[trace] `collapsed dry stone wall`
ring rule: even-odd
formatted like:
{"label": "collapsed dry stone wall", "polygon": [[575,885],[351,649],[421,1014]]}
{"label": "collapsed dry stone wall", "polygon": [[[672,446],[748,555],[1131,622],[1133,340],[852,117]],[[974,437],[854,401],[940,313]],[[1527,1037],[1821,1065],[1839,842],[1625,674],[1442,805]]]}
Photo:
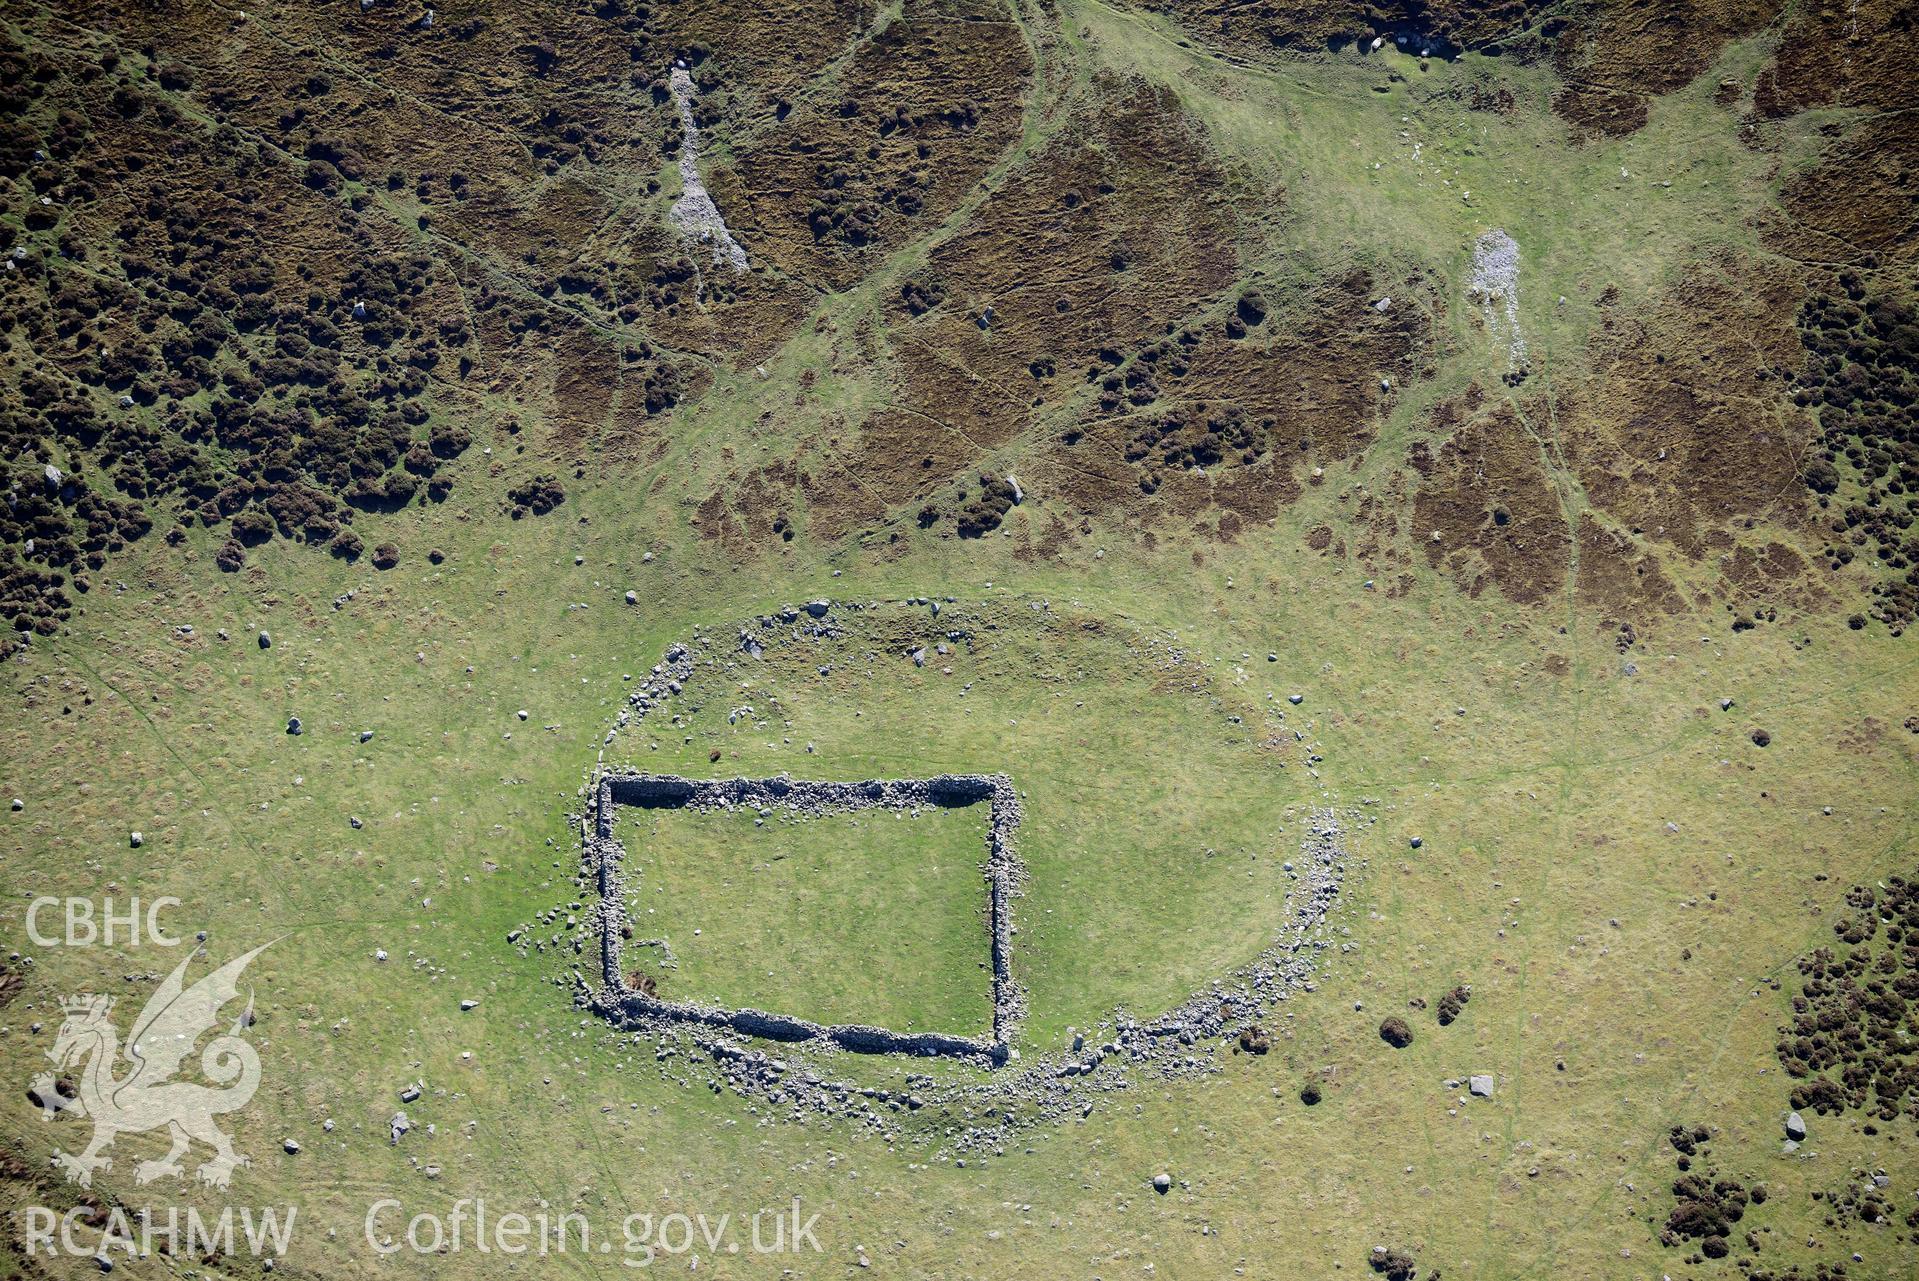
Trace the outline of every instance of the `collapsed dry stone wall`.
{"label": "collapsed dry stone wall", "polygon": [[[1156,1017],[1137,1019],[1123,1012],[1056,1049],[1020,1058],[1011,1046],[1024,1011],[1023,995],[1010,970],[1011,904],[1025,877],[1013,845],[1021,814],[1016,791],[1001,775],[949,775],[919,780],[873,780],[857,783],[801,783],[787,778],[702,781],[663,775],[605,772],[605,750],[619,733],[681,694],[697,665],[688,644],[675,643],[634,687],[607,736],[587,788],[583,870],[599,890],[600,905],[583,923],[600,934],[604,980],[597,992],[576,972],[578,1000],[622,1030],[656,1035],[656,1059],[670,1075],[710,1062],[709,1087],[730,1089],[801,1117],[810,1113],[848,1118],[891,1136],[894,1117],[926,1107],[965,1116],[967,1124],[944,1132],[957,1152],[996,1150],[1012,1131],[1043,1120],[1061,1122],[1088,1116],[1098,1095],[1128,1089],[1142,1070],[1171,1076],[1215,1070],[1221,1047],[1299,994],[1314,992],[1322,958],[1352,950],[1328,925],[1348,869],[1345,830],[1378,822],[1374,800],[1336,811],[1325,789],[1286,872],[1296,883],[1276,921],[1276,937],[1250,964],[1214,980]],[[992,1041],[928,1034],[906,1035],[857,1025],[830,1027],[787,1016],[644,997],[627,986],[621,960],[624,853],[612,831],[618,806],[842,805],[853,809],[916,801],[934,804],[990,803],[988,863],[994,1008]],[[877,1088],[825,1075],[803,1057],[792,1062],[730,1039],[731,1035],[868,1052],[959,1057],[999,1066],[985,1081],[953,1083],[908,1073],[906,1091]],[[833,602],[818,599],[740,624],[738,649],[755,660],[789,626],[794,640],[839,638]],[[693,644],[711,649],[714,637],[696,631]]]}
{"label": "collapsed dry stone wall", "polygon": [[[851,782],[796,780],[787,777],[698,780],[669,775],[608,773],[597,780],[589,855],[600,898],[597,926],[601,941],[602,988],[594,1003],[603,1015],[621,1026],[675,1022],[722,1028],[775,1041],[822,1041],[856,1052],[959,1057],[999,1065],[1007,1061],[1025,1007],[1011,968],[1012,902],[1024,878],[1014,842],[1021,814],[1017,793],[1005,775],[946,774],[922,779],[879,779]],[[936,1033],[902,1033],[871,1025],[823,1025],[800,1017],[703,1003],[664,1000],[633,989],[627,981],[622,952],[626,852],[613,833],[618,807],[679,808],[702,812],[742,809],[761,814],[779,809],[809,818],[877,809],[904,811],[933,806],[956,808],[985,803],[988,814],[985,864],[992,985],[991,1039]]]}

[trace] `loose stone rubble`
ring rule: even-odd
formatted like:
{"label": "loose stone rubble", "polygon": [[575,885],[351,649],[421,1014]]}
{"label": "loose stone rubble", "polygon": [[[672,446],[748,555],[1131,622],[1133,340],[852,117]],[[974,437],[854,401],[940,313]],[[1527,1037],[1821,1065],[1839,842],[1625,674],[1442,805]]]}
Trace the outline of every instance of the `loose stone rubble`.
{"label": "loose stone rubble", "polygon": [[749,264],[746,252],[732,236],[698,171],[700,134],[693,112],[694,85],[689,72],[682,66],[675,66],[668,80],[680,114],[684,135],[678,163],[683,191],[669,211],[669,219],[690,239],[710,245],[715,265],[724,263],[736,271],[746,271]]}
{"label": "loose stone rubble", "polygon": [[1516,372],[1525,368],[1527,349],[1518,316],[1519,247],[1509,234],[1500,229],[1492,229],[1481,235],[1474,243],[1469,292],[1479,304],[1489,332],[1505,343],[1510,371]]}

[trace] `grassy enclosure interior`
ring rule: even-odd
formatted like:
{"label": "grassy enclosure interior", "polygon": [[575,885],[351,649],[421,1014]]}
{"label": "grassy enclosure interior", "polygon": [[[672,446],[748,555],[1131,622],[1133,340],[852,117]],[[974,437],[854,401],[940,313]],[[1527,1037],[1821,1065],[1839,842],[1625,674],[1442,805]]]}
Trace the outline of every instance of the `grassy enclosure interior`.
{"label": "grassy enclosure interior", "polygon": [[708,1000],[732,1008],[750,1007],[831,1024],[875,1024],[897,1031],[935,1031],[977,1036],[991,1033],[989,938],[985,919],[984,820],[980,807],[928,807],[913,813],[884,810],[801,818],[776,812],[763,821],[747,810],[701,813],[679,808],[623,808],[615,832],[626,848],[627,919],[636,941],[664,939],[665,947],[626,946],[628,968],[653,977],[663,998]]}

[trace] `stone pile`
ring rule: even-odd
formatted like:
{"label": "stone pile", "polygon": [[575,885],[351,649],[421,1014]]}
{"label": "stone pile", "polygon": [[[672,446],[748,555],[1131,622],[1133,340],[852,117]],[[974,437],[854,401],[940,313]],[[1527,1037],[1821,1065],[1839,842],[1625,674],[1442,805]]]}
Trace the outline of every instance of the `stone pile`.
{"label": "stone pile", "polygon": [[684,136],[681,144],[678,167],[682,183],[682,193],[669,209],[669,220],[688,238],[710,247],[715,265],[723,264],[738,272],[747,271],[749,264],[747,254],[734,238],[706,187],[698,168],[701,139],[693,108],[696,89],[689,72],[684,66],[676,66],[670,71],[669,84],[681,119]]}

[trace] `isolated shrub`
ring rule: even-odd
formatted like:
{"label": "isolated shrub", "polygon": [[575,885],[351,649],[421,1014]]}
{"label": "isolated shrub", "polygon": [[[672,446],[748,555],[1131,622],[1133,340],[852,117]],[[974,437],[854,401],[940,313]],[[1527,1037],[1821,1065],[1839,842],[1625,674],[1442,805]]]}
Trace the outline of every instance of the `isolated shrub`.
{"label": "isolated shrub", "polygon": [[1379,1034],[1382,1040],[1395,1048],[1404,1048],[1410,1045],[1414,1038],[1413,1031],[1403,1018],[1393,1015],[1384,1019],[1379,1026]]}
{"label": "isolated shrub", "polygon": [[[1713,1179],[1700,1174],[1685,1174],[1671,1185],[1676,1204],[1668,1216],[1666,1230],[1672,1237],[1700,1239],[1704,1250],[1713,1241],[1729,1237],[1732,1228],[1743,1216],[1750,1199],[1747,1191],[1738,1181],[1728,1178]],[[1721,1252],[1710,1257],[1725,1257]]]}
{"label": "isolated shrub", "polygon": [[341,531],[330,544],[329,551],[333,556],[349,562],[357,560],[363,552],[364,544],[360,537],[350,529]]}
{"label": "isolated shrub", "polygon": [[910,277],[901,284],[901,298],[912,315],[921,315],[935,307],[947,297],[943,283],[936,279],[925,277]]}
{"label": "isolated shrub", "polygon": [[508,496],[514,505],[511,513],[516,520],[530,512],[535,515],[543,515],[552,510],[564,501],[564,491],[557,478],[551,474],[541,474],[509,491]]}
{"label": "isolated shrub", "polygon": [[388,570],[397,566],[401,557],[397,547],[390,544],[381,544],[374,551],[372,562],[375,568],[381,570]]}
{"label": "isolated shrub", "polygon": [[337,194],[341,190],[343,183],[339,171],[328,162],[318,159],[309,161],[305,169],[304,178],[307,186],[329,195]]}
{"label": "isolated shrub", "polygon": [[676,365],[664,361],[655,365],[647,374],[642,384],[642,393],[646,411],[650,415],[657,415],[677,404],[685,390],[684,376]]}
{"label": "isolated shrub", "polygon": [[1436,1013],[1438,1023],[1443,1027],[1455,1021],[1470,998],[1470,988],[1465,985],[1459,985],[1439,999]]}
{"label": "isolated shrub", "polygon": [[1688,1198],[1680,1200],[1668,1217],[1667,1228],[1676,1235],[1689,1238],[1714,1237],[1729,1234],[1730,1226],[1722,1213],[1712,1203]]}
{"label": "isolated shrub", "polygon": [[1682,1125],[1675,1125],[1669,1132],[1669,1142],[1676,1152],[1685,1157],[1697,1155],[1700,1146],[1708,1142],[1710,1138],[1710,1131],[1704,1126],[1687,1127]]}
{"label": "isolated shrub", "polygon": [[1015,500],[1013,485],[998,473],[980,473],[981,494],[963,507],[958,514],[958,533],[963,538],[978,538],[998,527]]}
{"label": "isolated shrub", "polygon": [[245,565],[245,555],[244,548],[237,540],[228,539],[216,554],[215,564],[221,571],[230,573],[239,571]]}
{"label": "isolated shrub", "polygon": [[269,540],[275,532],[275,523],[267,513],[257,508],[249,508],[234,516],[231,523],[232,535],[245,546],[258,546]]}
{"label": "isolated shrub", "polygon": [[1417,1264],[1415,1259],[1403,1250],[1379,1246],[1374,1248],[1369,1257],[1369,1265],[1372,1271],[1384,1277],[1389,1281],[1413,1281]]}
{"label": "isolated shrub", "polygon": [[1302,1088],[1299,1094],[1300,1101],[1307,1106],[1317,1105],[1323,1097],[1320,1085],[1315,1081],[1308,1081]]}
{"label": "isolated shrub", "polygon": [[447,423],[436,423],[429,432],[428,444],[433,454],[442,460],[454,458],[471,445],[471,435],[463,426]]}
{"label": "isolated shrub", "polygon": [[353,483],[346,491],[344,497],[353,506],[370,511],[393,511],[405,506],[418,492],[418,482],[414,476],[402,470],[394,472],[381,478],[364,478]]}
{"label": "isolated shrub", "polygon": [[1808,463],[1804,469],[1803,478],[1808,487],[1818,494],[1829,495],[1837,492],[1840,484],[1840,475],[1830,459],[1820,458]]}

